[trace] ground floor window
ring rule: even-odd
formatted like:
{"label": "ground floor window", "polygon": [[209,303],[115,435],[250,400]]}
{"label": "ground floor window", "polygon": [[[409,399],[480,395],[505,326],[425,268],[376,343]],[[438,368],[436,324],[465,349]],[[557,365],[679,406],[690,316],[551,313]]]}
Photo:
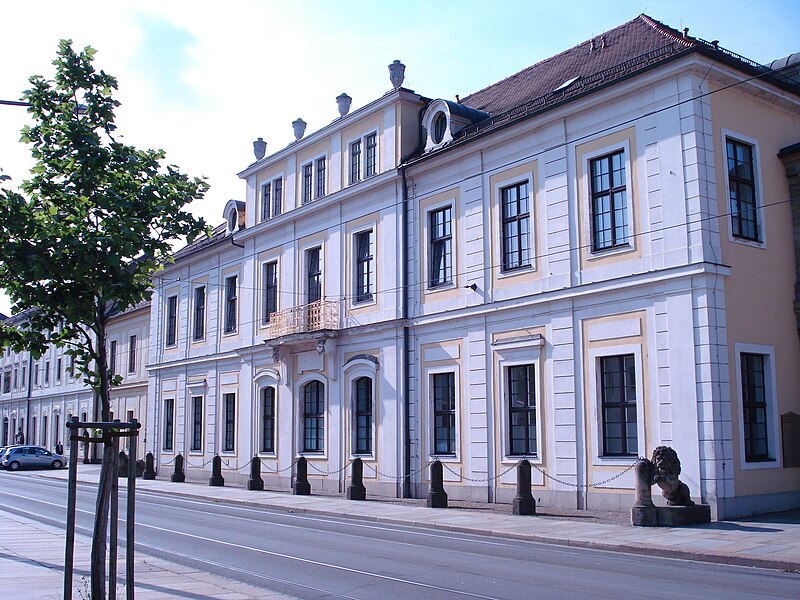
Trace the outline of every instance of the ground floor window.
{"label": "ground floor window", "polygon": [[368,377],[361,377],[355,381],[355,454],[370,454],[372,451],[372,424],[373,416],[372,379]]}
{"label": "ground floor window", "polygon": [[233,452],[235,449],[235,423],[236,397],[234,393],[227,393],[223,395],[224,413],[224,432],[223,449],[227,452]]}
{"label": "ground floor window", "polygon": [[538,450],[537,441],[537,436],[535,378],[535,368],[533,364],[512,366],[506,368],[506,390],[509,414],[509,441],[510,455],[537,455]]}
{"label": "ground floor window", "polygon": [[633,354],[600,357],[600,375],[603,451],[605,456],[618,456],[637,455],[638,447],[635,358]]}
{"label": "ground floor window", "polygon": [[164,415],[163,418],[164,429],[163,440],[163,450],[170,451],[174,449],[174,399],[170,398],[165,398],[163,404]]}
{"label": "ground floor window", "polygon": [[303,450],[306,452],[322,452],[324,449],[324,385],[318,381],[311,381],[304,386],[303,391],[303,412],[304,434]]}
{"label": "ground floor window", "polygon": [[455,406],[455,373],[438,373],[433,375],[432,380],[434,412],[434,454],[445,455],[455,454],[456,411]]}
{"label": "ground floor window", "polygon": [[742,404],[744,432],[745,462],[759,462],[771,460],[769,449],[768,404],[767,382],[768,356],[763,354],[749,353],[742,352],[740,356]]}
{"label": "ground floor window", "polygon": [[275,451],[275,388],[271,386],[261,389],[261,415],[262,419],[261,426],[261,452],[268,452],[270,453]]}
{"label": "ground floor window", "polygon": [[192,433],[190,450],[195,451],[202,451],[203,413],[203,396],[194,396],[191,398],[192,408]]}

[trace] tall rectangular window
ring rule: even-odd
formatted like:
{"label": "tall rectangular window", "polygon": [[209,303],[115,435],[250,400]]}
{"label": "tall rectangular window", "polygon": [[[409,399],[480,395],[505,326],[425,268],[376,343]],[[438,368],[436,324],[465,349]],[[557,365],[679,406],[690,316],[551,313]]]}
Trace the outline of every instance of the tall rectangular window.
{"label": "tall rectangular window", "polygon": [[262,283],[263,289],[262,324],[267,325],[270,320],[270,316],[277,311],[278,289],[278,265],[277,261],[272,261],[263,265]]}
{"label": "tall rectangular window", "polygon": [[27,388],[27,368],[26,364],[23,363],[21,369],[21,380],[20,385],[22,390],[26,390]]}
{"label": "tall rectangular window", "polygon": [[761,241],[760,237],[756,197],[756,186],[753,156],[753,146],[727,137],[726,143],[727,149],[727,162],[730,202],[730,208],[733,236],[752,241]]}
{"label": "tall rectangular window", "polygon": [[372,451],[372,433],[373,411],[372,384],[372,379],[368,377],[361,377],[355,381],[355,454],[370,454]]}
{"label": "tall rectangular window", "polygon": [[62,364],[63,366],[62,358],[58,358],[56,362],[56,381],[60,383],[62,379]]}
{"label": "tall rectangular window", "polygon": [[262,184],[261,189],[261,220],[264,221],[270,218],[271,197],[271,185],[270,181]]}
{"label": "tall rectangular window", "polygon": [[322,452],[324,449],[324,415],[325,411],[324,400],[324,385],[319,381],[312,381],[303,386],[303,417],[304,435],[303,452]]}
{"label": "tall rectangular window", "polygon": [[49,361],[45,361],[44,372],[44,382],[46,386],[50,383],[50,361],[48,360]]}
{"label": "tall rectangular window", "polygon": [[128,373],[135,373],[137,365],[136,357],[137,353],[137,336],[132,334],[129,338],[128,355]]}
{"label": "tall rectangular window", "polygon": [[203,396],[194,396],[191,398],[192,414],[192,433],[190,450],[195,451],[202,451],[203,419]]}
{"label": "tall rectangular window", "polygon": [[600,371],[601,405],[603,433],[603,448],[605,456],[619,456],[638,455],[638,445],[635,359],[633,353],[624,355],[610,356],[600,358]]}
{"label": "tall rectangular window", "polygon": [[75,367],[75,358],[74,356],[70,356],[69,364],[68,369],[69,375],[71,378],[74,377]]}
{"label": "tall rectangular window", "polygon": [[166,346],[168,347],[176,345],[177,339],[177,295],[167,297],[166,324]]}
{"label": "tall rectangular window", "polygon": [[361,180],[361,141],[358,140],[350,144],[350,183],[352,184]]}
{"label": "tall rectangular window", "polygon": [[323,157],[316,160],[316,198],[323,198],[326,194],[326,158]]}
{"label": "tall rectangular window", "polygon": [[17,389],[18,385],[18,367],[15,366],[13,369],[13,376],[12,385],[13,389]]}
{"label": "tall rectangular window", "polygon": [[507,393],[509,413],[509,422],[510,455],[537,455],[536,404],[535,381],[535,370],[533,364],[508,367],[506,372],[507,380]]}
{"label": "tall rectangular window", "polygon": [[237,288],[238,276],[234,275],[225,278],[225,320],[224,331],[226,334],[235,332],[237,328]]}
{"label": "tall rectangular window", "polygon": [[308,303],[316,302],[322,298],[322,276],[321,253],[321,247],[316,247],[306,251],[306,269],[307,279],[306,283]]}
{"label": "tall rectangular window", "polygon": [[429,213],[430,241],[430,265],[429,286],[433,287],[451,283],[453,275],[452,270],[452,207],[448,206]]}
{"label": "tall rectangular window", "polygon": [[590,160],[590,171],[592,235],[592,251],[598,251],[629,245],[625,155],[624,149],[613,153]]}
{"label": "tall rectangular window", "polygon": [[48,424],[48,418],[45,414],[42,418],[41,438],[40,443],[41,446],[47,446]]}
{"label": "tall rectangular window", "polygon": [[282,211],[282,177],[277,179],[273,180],[272,186],[273,188],[272,207],[272,211],[271,216],[274,217],[281,215]]}
{"label": "tall rectangular window", "polygon": [[530,265],[530,206],[527,181],[502,189],[502,250],[503,256],[502,260],[503,270],[511,270]]}
{"label": "tall rectangular window", "polygon": [[274,452],[275,448],[275,387],[266,387],[261,390],[261,415],[262,419],[261,428],[261,452]]}
{"label": "tall rectangular window", "polygon": [[6,371],[3,375],[3,393],[10,393],[11,389],[11,371]]}
{"label": "tall rectangular window", "polygon": [[313,183],[313,167],[312,163],[310,163],[302,166],[302,202],[305,204],[312,201]]}
{"label": "tall rectangular window", "polygon": [[109,358],[109,368],[108,366],[109,374],[112,376],[116,374],[116,366],[117,348],[117,344],[116,340],[110,341]]}
{"label": "tall rectangular window", "polygon": [[223,398],[224,406],[224,436],[223,447],[225,451],[231,452],[235,450],[235,421],[236,397],[234,393],[226,393]]}
{"label": "tall rectangular window", "polygon": [[34,363],[33,368],[33,373],[34,385],[38,386],[39,384],[39,365],[38,363]]}
{"label": "tall rectangular window", "polygon": [[206,286],[200,286],[194,289],[193,332],[193,340],[198,341],[203,340],[205,336],[205,321],[206,299]]}
{"label": "tall rectangular window", "polygon": [[165,398],[163,401],[163,411],[164,409],[163,422],[164,427],[163,434],[163,450],[173,451],[174,443],[174,398]]}
{"label": "tall rectangular window", "polygon": [[371,229],[356,234],[354,238],[356,264],[355,265],[355,301],[360,302],[371,301],[373,298],[374,278],[373,253],[373,232]]}
{"label": "tall rectangular window", "polygon": [[740,359],[741,363],[742,402],[744,429],[745,462],[761,462],[771,460],[769,452],[766,374],[766,364],[765,355],[750,353],[741,353]]}
{"label": "tall rectangular window", "polygon": [[365,176],[370,177],[376,175],[377,171],[377,133],[373,133],[366,136],[366,151]]}
{"label": "tall rectangular window", "polygon": [[455,372],[434,374],[433,378],[434,430],[434,454],[450,455],[455,454],[456,411],[455,404]]}

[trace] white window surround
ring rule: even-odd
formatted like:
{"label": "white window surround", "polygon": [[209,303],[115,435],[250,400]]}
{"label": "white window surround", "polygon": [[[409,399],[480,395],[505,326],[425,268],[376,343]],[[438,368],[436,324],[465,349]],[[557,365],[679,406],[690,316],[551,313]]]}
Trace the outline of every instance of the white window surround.
{"label": "white window surround", "polygon": [[[298,188],[300,196],[299,206],[312,202],[330,195],[328,181],[328,176],[329,166],[327,153],[323,153],[304,161],[297,172],[300,180]],[[304,168],[311,165],[312,176],[311,195],[309,202],[303,203],[304,183]],[[325,193],[322,197],[317,194],[318,168],[318,162],[321,158],[325,160]],[[363,145],[362,147],[362,159],[363,157]]]}
{"label": "white window surround", "polygon": [[[187,393],[185,397],[186,411],[185,423],[187,432],[185,435],[185,442],[188,455],[200,456],[205,454],[205,440],[208,408],[207,403],[208,398],[207,391],[207,382],[204,378],[203,380],[186,383]],[[201,397],[203,408],[202,431],[202,438],[201,449],[197,450],[192,450],[193,430],[194,425],[193,414],[193,401],[194,397]]]}
{"label": "white window surround", "polygon": [[[458,238],[460,231],[460,224],[457,198],[453,197],[425,207],[424,211],[422,239],[422,266],[423,270],[422,277],[424,284],[422,288],[424,294],[434,294],[441,291],[454,289],[458,286],[459,276],[458,266],[459,262],[458,258],[459,250]],[[452,268],[452,282],[430,287],[431,271],[430,259],[431,239],[430,216],[432,213],[447,207],[452,207],[451,236]]]}
{"label": "white window surround", "polygon": [[[239,396],[238,389],[231,387],[224,387],[220,389],[218,400],[219,406],[218,411],[217,426],[219,438],[217,447],[219,455],[236,456],[241,443],[240,434],[240,425]],[[234,450],[225,450],[226,432],[226,395],[234,395],[234,445]]]}
{"label": "white window surround", "polygon": [[[426,395],[425,401],[428,421],[426,447],[428,460],[438,460],[443,463],[461,463],[461,412],[462,408],[461,395],[460,365],[454,364],[446,366],[429,367],[425,369]],[[433,383],[433,375],[445,373],[454,373],[455,395],[455,451],[452,455],[446,454],[435,454],[434,449],[435,429]]]}
{"label": "white window surround", "polygon": [[[350,267],[349,275],[351,280],[349,287],[348,302],[350,307],[355,308],[360,308],[377,304],[378,249],[377,228],[377,221],[372,221],[350,231],[349,236],[349,246],[351,254]],[[372,295],[372,299],[356,302],[357,269],[356,271],[357,250],[356,238],[358,234],[371,230],[373,237],[372,243],[373,248],[372,259],[373,266]]]}
{"label": "white window surround", "polygon": [[498,357],[499,382],[497,382],[499,395],[501,420],[500,425],[500,433],[502,441],[501,463],[510,465],[519,461],[522,457],[518,455],[510,455],[509,425],[510,417],[510,410],[508,404],[508,396],[507,375],[509,367],[534,364],[535,384],[537,447],[536,456],[524,456],[531,464],[543,464],[542,449],[543,397],[543,384],[541,362],[541,348],[543,344],[543,339],[539,338],[507,346],[493,345]]}
{"label": "white window surround", "polygon": [[[377,456],[376,447],[378,423],[379,423],[378,414],[377,379],[378,365],[369,359],[361,358],[354,358],[344,365],[345,381],[345,389],[349,395],[347,399],[347,405],[350,416],[348,420],[349,426],[349,455],[351,459],[357,457],[370,459]],[[369,377],[372,382],[372,425],[371,454],[356,454],[354,450],[356,441],[356,403],[355,382],[362,377]]]}
{"label": "white window surround", "polygon": [[[588,261],[603,259],[611,255],[627,253],[635,250],[637,246],[637,237],[638,233],[633,213],[634,198],[638,191],[633,189],[632,165],[629,139],[580,154],[579,159],[582,163],[584,176],[582,184],[583,204],[585,217],[582,226],[584,231],[587,248],[586,257]],[[625,159],[626,197],[626,208],[628,228],[627,235],[628,243],[617,247],[595,251],[592,249],[593,239],[593,223],[591,173],[591,160],[620,151],[624,151]]]}
{"label": "white window surround", "polygon": [[[725,191],[724,202],[724,212],[727,224],[728,241],[752,247],[767,249],[767,236],[763,198],[762,180],[760,162],[760,149],[758,141],[754,138],[727,129],[721,128],[721,140],[724,186]],[[753,153],[753,173],[755,184],[757,215],[760,241],[749,240],[734,236],[731,220],[730,197],[730,183],[727,168],[727,142],[728,138],[751,145]]]}
{"label": "white window surround", "polygon": [[223,216],[226,222],[226,232],[228,236],[238,231],[243,228],[245,220],[245,205],[243,202],[231,199],[227,202],[223,211]]}
{"label": "white window surround", "polygon": [[[491,256],[497,256],[496,265],[491,265],[496,271],[498,279],[513,277],[522,274],[536,271],[536,220],[537,214],[535,202],[538,197],[537,191],[534,187],[534,178],[531,170],[517,176],[508,178],[495,183],[493,191],[494,202],[496,209],[496,214],[491,225],[496,235],[494,244],[497,248],[492,248]],[[504,241],[502,224],[503,220],[503,206],[502,189],[527,182],[529,197],[529,231],[530,265],[524,266],[507,271],[503,271],[503,245]]]}
{"label": "white window surround", "polygon": [[[327,460],[328,456],[328,450],[331,441],[329,435],[331,414],[329,400],[329,380],[320,373],[309,373],[297,379],[294,388],[297,414],[296,441],[297,454],[296,458],[304,456],[312,460]],[[312,381],[319,381],[323,386],[324,417],[325,419],[323,452],[304,452],[304,400],[303,389],[305,385]]]}
{"label": "white window surround", "polygon": [[645,454],[645,425],[644,386],[642,350],[641,344],[623,344],[593,349],[588,351],[589,384],[588,397],[590,409],[590,423],[587,427],[591,427],[593,433],[591,442],[592,466],[628,466],[636,459],[632,456],[603,456],[603,432],[601,412],[601,404],[600,359],[604,357],[630,354],[634,356],[636,375],[637,444],[639,457]]}
{"label": "white window surround", "polygon": [[[259,371],[254,378],[254,398],[257,399],[254,406],[254,416],[256,425],[253,429],[256,437],[254,441],[258,456],[274,457],[277,455],[279,444],[279,420],[280,404],[279,400],[280,396],[280,374],[278,370],[267,368]],[[261,449],[261,441],[262,409],[261,396],[262,390],[270,387],[275,388],[274,424],[275,424],[273,452],[263,452]]]}
{"label": "white window surround", "polygon": [[[738,401],[736,409],[739,435],[740,468],[744,470],[769,469],[782,468],[782,462],[779,425],[780,421],[778,413],[776,389],[775,350],[773,346],[743,343],[735,343],[734,347],[736,366],[736,397]],[[745,456],[744,433],[744,418],[742,404],[742,386],[741,357],[742,353],[760,354],[765,356],[765,381],[767,401],[767,424],[769,461],[747,462]]]}
{"label": "white window surround", "polygon": [[[346,181],[348,186],[357,184],[365,180],[376,176],[382,173],[380,160],[381,156],[380,148],[381,142],[381,137],[379,129],[374,128],[366,131],[358,136],[353,137],[345,141],[344,147],[346,150],[345,162],[346,168],[344,181]],[[367,138],[372,134],[376,135],[376,148],[375,171],[374,175],[367,176],[366,166],[367,156]],[[360,154],[359,177],[358,181],[351,183],[350,178],[352,164],[351,161],[351,152],[352,144],[359,141],[361,142]]]}
{"label": "white window surround", "polygon": [[[162,454],[173,455],[178,452],[177,447],[178,440],[176,427],[177,423],[176,417],[177,395],[174,391],[162,395],[161,404],[159,430],[160,430],[159,451]],[[166,428],[166,413],[164,409],[165,400],[172,400],[172,446],[170,450],[163,447],[165,438]]]}

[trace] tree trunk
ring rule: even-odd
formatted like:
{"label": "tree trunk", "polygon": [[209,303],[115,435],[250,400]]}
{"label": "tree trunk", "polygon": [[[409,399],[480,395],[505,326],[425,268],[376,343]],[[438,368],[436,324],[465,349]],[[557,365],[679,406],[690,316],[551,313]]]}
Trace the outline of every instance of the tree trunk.
{"label": "tree trunk", "polygon": [[91,600],[104,600],[106,596],[106,556],[108,521],[109,513],[113,471],[114,445],[106,441],[103,448],[103,455],[97,495],[91,555]]}

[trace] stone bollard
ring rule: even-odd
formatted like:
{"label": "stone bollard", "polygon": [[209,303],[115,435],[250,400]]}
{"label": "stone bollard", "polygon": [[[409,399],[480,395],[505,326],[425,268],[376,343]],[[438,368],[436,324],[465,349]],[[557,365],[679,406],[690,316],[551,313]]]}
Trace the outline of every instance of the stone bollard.
{"label": "stone bollard", "polygon": [[145,461],[140,459],[136,461],[136,477],[140,479],[143,475],[146,467],[145,462]]}
{"label": "stone bollard", "polygon": [[512,503],[512,515],[536,515],[536,504],[531,492],[531,465],[528,460],[524,459],[519,461],[517,468],[517,491]]}
{"label": "stone bollard", "polygon": [[430,486],[426,501],[427,507],[434,508],[448,508],[448,498],[443,486],[443,466],[439,460],[435,460],[431,465]]}
{"label": "stone bollard", "polygon": [[225,485],[225,481],[222,475],[221,471],[222,467],[222,463],[221,459],[219,455],[215,455],[212,461],[212,475],[209,481],[209,486],[218,487],[222,487]]}
{"label": "stone bollard", "polygon": [[264,482],[261,476],[261,460],[256,456],[254,456],[251,462],[250,469],[250,478],[247,483],[247,489],[250,490],[260,491],[264,490]]}
{"label": "stone bollard", "polygon": [[635,526],[655,527],[659,525],[658,512],[652,500],[651,486],[653,485],[654,469],[652,462],[646,459],[641,459],[636,462],[634,469],[635,483],[634,481],[635,502],[631,510],[631,523]]}
{"label": "stone bollard", "polygon": [[128,457],[124,451],[119,451],[118,470],[118,478],[128,477],[129,461]]}
{"label": "stone bollard", "polygon": [[293,489],[293,495],[311,495],[311,488],[309,480],[308,482],[307,463],[307,459],[301,456],[296,463],[296,474]]}
{"label": "stone bollard", "polygon": [[145,467],[143,475],[143,480],[156,480],[156,472],[154,468],[154,457],[152,452],[147,452],[145,459]]}
{"label": "stone bollard", "polygon": [[174,471],[171,477],[171,482],[178,482],[180,483],[185,482],[184,463],[184,457],[179,453],[175,458],[174,467]]}
{"label": "stone bollard", "polygon": [[362,501],[366,499],[366,489],[363,483],[363,461],[359,458],[355,458],[352,463],[351,479],[346,491],[346,496],[348,500],[360,500]]}
{"label": "stone bollard", "polygon": [[89,431],[85,428],[82,435],[85,438],[83,442],[83,464],[90,464],[91,460],[89,457],[89,445],[90,445],[88,440],[89,436]]}

